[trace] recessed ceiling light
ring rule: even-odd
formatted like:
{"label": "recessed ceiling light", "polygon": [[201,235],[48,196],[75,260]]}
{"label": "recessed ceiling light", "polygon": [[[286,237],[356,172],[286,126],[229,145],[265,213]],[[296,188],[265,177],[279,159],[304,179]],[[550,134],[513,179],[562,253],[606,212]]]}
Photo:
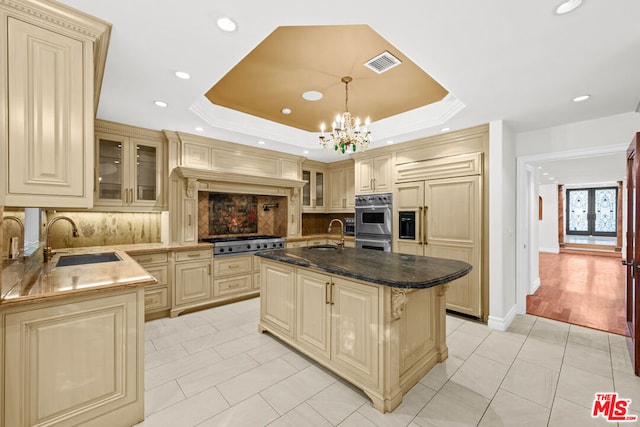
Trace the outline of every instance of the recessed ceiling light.
{"label": "recessed ceiling light", "polygon": [[549,174],[548,172],[545,172],[541,175],[546,176],[550,175]]}
{"label": "recessed ceiling light", "polygon": [[154,101],[154,104],[159,107],[163,107],[163,108],[168,106],[168,104],[166,102],[158,100]]}
{"label": "recessed ceiling light", "polygon": [[559,15],[566,14],[574,10],[582,4],[582,0],[568,0],[559,5],[556,9],[556,13]]}
{"label": "recessed ceiling light", "polygon": [[308,101],[317,101],[323,98],[323,94],[321,92],[315,91],[307,91],[302,94],[303,99],[307,100]]}
{"label": "recessed ceiling light", "polygon": [[196,126],[195,129],[195,130],[199,132],[203,132],[204,130],[204,128],[200,126]]}
{"label": "recessed ceiling light", "polygon": [[450,130],[450,129],[449,127],[445,127],[441,129],[441,132],[446,132]]}
{"label": "recessed ceiling light", "polygon": [[580,102],[585,101],[589,99],[590,99],[590,95],[583,95],[581,96],[575,97],[573,100],[573,102]]}
{"label": "recessed ceiling light", "polygon": [[393,140],[389,140],[386,142],[388,145],[391,145],[395,142]]}
{"label": "recessed ceiling light", "polygon": [[542,166],[538,166],[537,169],[542,169]]}
{"label": "recessed ceiling light", "polygon": [[555,180],[555,178],[554,177],[550,177],[547,179],[551,180]]}
{"label": "recessed ceiling light", "polygon": [[309,150],[303,150],[303,154],[309,154]]}
{"label": "recessed ceiling light", "polygon": [[258,143],[260,145],[264,145],[265,143],[265,141],[261,140],[259,140]]}
{"label": "recessed ceiling light", "polygon": [[227,32],[232,32],[236,30],[237,26],[236,24],[231,18],[227,17],[222,17],[217,20],[217,24],[220,29]]}
{"label": "recessed ceiling light", "polygon": [[186,80],[191,78],[189,77],[191,77],[189,73],[181,71],[176,71],[175,73],[176,77]]}
{"label": "recessed ceiling light", "polygon": [[288,108],[283,108],[281,111],[281,113],[287,115],[291,114],[292,110]]}

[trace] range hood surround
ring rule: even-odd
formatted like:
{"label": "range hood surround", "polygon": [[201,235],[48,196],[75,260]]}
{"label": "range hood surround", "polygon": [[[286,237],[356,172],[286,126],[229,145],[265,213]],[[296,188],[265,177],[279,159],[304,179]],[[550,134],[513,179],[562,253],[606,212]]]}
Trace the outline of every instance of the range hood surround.
{"label": "range hood surround", "polygon": [[301,226],[299,216],[301,209],[301,191],[306,182],[298,179],[267,177],[183,167],[175,167],[172,173],[172,185],[181,187],[176,192],[180,194],[177,203],[170,203],[170,213],[172,226],[171,236],[172,242],[187,243],[196,243],[200,234],[201,222],[198,212],[198,192],[210,192],[240,194],[275,197],[285,203],[280,204],[280,209],[287,209],[287,219],[286,236],[299,236],[301,232]]}
{"label": "range hood surround", "polygon": [[306,182],[302,180],[302,164],[304,157],[229,142],[186,133],[164,130],[169,145],[168,156],[170,173],[169,196],[170,236],[171,242],[183,244],[197,243],[199,234],[198,191],[210,192],[244,194],[276,197],[281,209],[287,211],[286,236],[299,236],[301,232],[301,191]]}

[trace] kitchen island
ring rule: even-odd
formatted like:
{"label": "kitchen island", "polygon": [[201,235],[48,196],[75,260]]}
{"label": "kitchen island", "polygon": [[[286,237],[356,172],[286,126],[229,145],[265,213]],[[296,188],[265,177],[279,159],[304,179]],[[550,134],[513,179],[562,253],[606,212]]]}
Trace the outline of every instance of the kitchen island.
{"label": "kitchen island", "polygon": [[259,332],[267,331],[363,390],[371,399],[375,408],[382,412],[393,411],[402,401],[402,397],[437,363],[447,359],[445,316],[445,297],[447,283],[469,273],[472,266],[461,261],[324,245],[323,246],[263,251],[255,255],[261,257],[261,309]]}
{"label": "kitchen island", "polygon": [[[67,253],[55,256],[48,262],[42,262],[42,251],[35,255],[34,265],[20,277],[17,271],[3,276],[0,301],[0,426],[65,425],[91,425],[130,426],[142,421],[144,416],[144,324],[144,286],[153,284],[157,281],[122,250],[108,247],[87,249],[66,249]],[[57,262],[68,254],[75,258],[65,260],[68,267]],[[112,261],[85,263],[91,261],[108,259]],[[20,266],[21,261],[16,261],[13,270]]]}

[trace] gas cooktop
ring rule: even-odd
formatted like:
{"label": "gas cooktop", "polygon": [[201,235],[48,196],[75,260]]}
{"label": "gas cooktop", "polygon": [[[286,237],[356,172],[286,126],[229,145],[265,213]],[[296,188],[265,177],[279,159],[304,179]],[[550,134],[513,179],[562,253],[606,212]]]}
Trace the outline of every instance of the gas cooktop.
{"label": "gas cooktop", "polygon": [[214,237],[204,238],[200,239],[201,242],[212,243],[227,242],[242,241],[264,239],[276,239],[280,238],[279,236],[267,235],[236,235],[234,236]]}
{"label": "gas cooktop", "polygon": [[279,249],[284,248],[285,239],[279,236],[265,235],[235,235],[237,236],[214,237],[200,239],[201,242],[213,243],[214,246],[213,257],[253,253],[261,250],[272,249]]}

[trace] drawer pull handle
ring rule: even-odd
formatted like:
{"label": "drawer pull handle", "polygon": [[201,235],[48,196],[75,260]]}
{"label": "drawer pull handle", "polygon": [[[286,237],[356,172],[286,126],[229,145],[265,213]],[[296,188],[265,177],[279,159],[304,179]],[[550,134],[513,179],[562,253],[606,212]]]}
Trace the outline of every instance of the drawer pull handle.
{"label": "drawer pull handle", "polygon": [[196,257],[200,257],[202,255],[199,253],[191,253],[193,254],[188,254],[188,257],[192,258]]}
{"label": "drawer pull handle", "polygon": [[235,288],[240,287],[240,283],[234,283],[232,284],[231,284],[227,287],[231,288]]}
{"label": "drawer pull handle", "polygon": [[150,304],[154,302],[154,299],[152,298],[145,298],[145,304]]}
{"label": "drawer pull handle", "polygon": [[230,269],[234,269],[239,267],[239,265],[237,264],[231,264],[233,265],[229,265],[228,268]]}

